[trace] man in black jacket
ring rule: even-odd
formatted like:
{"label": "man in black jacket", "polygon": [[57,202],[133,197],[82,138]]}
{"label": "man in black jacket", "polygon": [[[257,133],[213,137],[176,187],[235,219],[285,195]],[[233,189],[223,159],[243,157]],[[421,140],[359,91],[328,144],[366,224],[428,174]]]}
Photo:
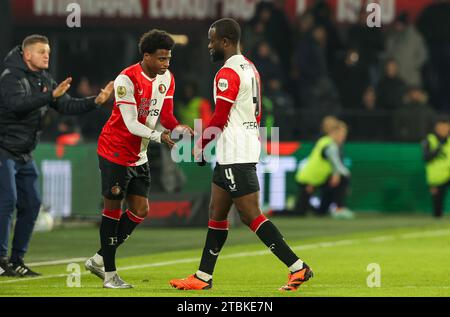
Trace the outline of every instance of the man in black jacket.
{"label": "man in black jacket", "polygon": [[[58,85],[47,71],[49,60],[50,48],[48,40],[45,36],[37,35],[32,35],[25,38],[21,46],[16,47],[4,58],[5,69],[0,78],[0,276],[34,276],[39,274],[29,269],[23,262],[41,204],[37,181],[38,175],[37,169],[32,157],[32,152],[38,143],[42,128],[43,119],[50,106],[62,114],[80,114],[94,109],[108,100],[113,89],[113,82],[109,83],[98,96],[79,99],[70,97],[66,92],[69,88],[72,79],[69,77]],[[8,261],[7,257],[9,236],[14,208],[17,212],[11,256]]]}

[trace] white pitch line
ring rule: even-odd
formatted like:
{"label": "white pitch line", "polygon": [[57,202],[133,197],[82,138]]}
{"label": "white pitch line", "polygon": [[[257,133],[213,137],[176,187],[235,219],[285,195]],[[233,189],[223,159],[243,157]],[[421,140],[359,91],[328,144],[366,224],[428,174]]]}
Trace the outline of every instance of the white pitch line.
{"label": "white pitch line", "polygon": [[[301,250],[332,247],[352,245],[367,241],[378,243],[395,239],[410,239],[432,237],[450,235],[450,229],[446,230],[438,230],[415,232],[397,235],[386,235],[361,239],[352,239],[333,241],[328,241],[291,247],[294,250]],[[119,268],[120,271],[132,270],[173,265],[184,263],[193,263],[198,262],[201,258],[188,258],[184,259],[176,260],[152,263],[140,265],[128,266]],[[24,282],[43,279],[49,279],[69,276],[71,274],[57,274],[53,275],[47,275],[35,277],[14,279],[15,280],[0,281],[0,284],[6,284],[18,282]],[[271,254],[270,250],[261,250],[263,251],[244,252],[240,252],[221,256],[221,259],[227,259]],[[80,274],[83,275],[90,274],[90,272],[84,272]],[[84,260],[86,258],[76,258]]]}
{"label": "white pitch line", "polygon": [[56,265],[60,264],[64,264],[80,262],[87,260],[87,258],[83,257],[85,258],[79,258],[65,259],[50,261],[43,262],[39,262],[29,263],[28,266],[32,267],[43,266]]}

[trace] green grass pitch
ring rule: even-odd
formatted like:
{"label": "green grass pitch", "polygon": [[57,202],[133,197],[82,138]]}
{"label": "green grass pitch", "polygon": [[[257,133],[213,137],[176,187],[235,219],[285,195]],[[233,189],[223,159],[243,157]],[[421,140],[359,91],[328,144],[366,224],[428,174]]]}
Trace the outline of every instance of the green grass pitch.
{"label": "green grass pitch", "polygon": [[[367,297],[390,296],[450,296],[450,251],[450,219],[435,220],[423,215],[396,216],[376,215],[358,215],[357,219],[350,221],[310,218],[276,218],[272,219],[298,255],[310,265],[316,276],[294,293],[281,293],[277,289],[287,281],[287,269],[267,249],[248,228],[241,226],[230,228],[229,237],[221,253],[215,270],[213,290],[207,291],[179,291],[171,288],[167,282],[173,278],[182,278],[196,271],[207,228],[171,229],[139,228],[118,251],[118,269],[123,279],[133,284],[135,288],[127,290],[103,290],[101,280],[85,271],[82,259],[93,255],[98,247],[98,229],[93,226],[81,228],[60,228],[48,233],[35,233],[26,259],[32,268],[44,275],[37,278],[0,278],[0,296],[62,296],[91,297],[103,296],[176,297],[204,296],[225,297],[308,297],[349,296]],[[68,287],[67,281],[75,281],[69,275],[67,259],[71,259],[81,266],[80,287]],[[372,262],[379,266],[379,287],[369,287],[367,281],[376,281],[373,270],[367,268]],[[38,262],[61,261],[61,264],[49,264]]]}

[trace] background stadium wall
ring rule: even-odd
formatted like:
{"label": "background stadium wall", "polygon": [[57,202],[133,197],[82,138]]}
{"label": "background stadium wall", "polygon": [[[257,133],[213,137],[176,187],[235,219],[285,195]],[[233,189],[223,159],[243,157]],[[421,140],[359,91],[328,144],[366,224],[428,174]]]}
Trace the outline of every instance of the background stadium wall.
{"label": "background stadium wall", "polygon": [[[431,201],[425,181],[425,174],[420,145],[416,144],[392,143],[350,143],[345,146],[345,162],[352,170],[351,193],[349,197],[349,206],[355,210],[363,212],[412,212],[429,213],[431,209]],[[66,148],[65,154],[62,159],[71,162],[71,197],[65,200],[71,204],[71,216],[97,216],[101,208],[100,181],[96,149],[96,144],[85,144]],[[312,147],[312,143],[294,143],[293,151],[280,157],[280,165],[290,162],[289,168],[285,168],[286,172],[277,175],[271,174],[264,174],[263,191],[263,201],[265,208],[274,208],[274,196],[288,207],[292,205],[296,192],[296,185],[294,180],[295,166],[308,155]],[[181,194],[192,193],[200,197],[209,193],[212,169],[208,167],[201,168],[192,163],[180,163],[179,165],[186,177],[186,182]],[[34,154],[38,166],[42,173],[43,162],[58,160],[56,156],[55,145],[46,143],[39,145]],[[54,175],[41,175],[41,189],[49,188],[49,179],[53,179],[57,189],[68,182],[59,181]],[[285,189],[275,193],[271,184],[275,181],[285,182]],[[450,199],[446,199],[446,210],[450,205]],[[152,175],[153,181],[157,181],[156,175]],[[206,215],[208,208],[204,206]]]}

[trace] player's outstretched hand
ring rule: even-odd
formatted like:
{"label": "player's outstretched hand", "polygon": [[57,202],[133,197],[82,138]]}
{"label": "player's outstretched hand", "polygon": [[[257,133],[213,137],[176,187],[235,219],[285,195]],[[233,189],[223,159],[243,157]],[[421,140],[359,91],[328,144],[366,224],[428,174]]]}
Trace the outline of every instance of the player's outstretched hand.
{"label": "player's outstretched hand", "polygon": [[194,132],[192,128],[186,125],[180,124],[182,125],[178,125],[173,129],[176,131],[180,133],[181,134],[189,133],[192,137],[194,134]]}
{"label": "player's outstretched hand", "polygon": [[70,82],[71,84],[72,79],[70,76],[63,81],[53,90],[52,94],[53,98],[58,98],[65,94],[70,87]]}
{"label": "player's outstretched hand", "polygon": [[203,150],[200,144],[200,143],[201,138],[195,145],[194,143],[194,149],[193,147],[192,153],[194,157],[194,161],[196,162],[198,166],[204,166],[206,165],[206,161],[203,154]]}
{"label": "player's outstretched hand", "polygon": [[161,143],[167,144],[166,145],[171,149],[175,146],[175,142],[171,139],[170,134],[171,133],[170,130],[165,130],[161,135]]}
{"label": "player's outstretched hand", "polygon": [[95,99],[95,103],[99,105],[101,105],[105,103],[110,97],[114,89],[114,82],[112,81],[110,81],[101,91]]}

